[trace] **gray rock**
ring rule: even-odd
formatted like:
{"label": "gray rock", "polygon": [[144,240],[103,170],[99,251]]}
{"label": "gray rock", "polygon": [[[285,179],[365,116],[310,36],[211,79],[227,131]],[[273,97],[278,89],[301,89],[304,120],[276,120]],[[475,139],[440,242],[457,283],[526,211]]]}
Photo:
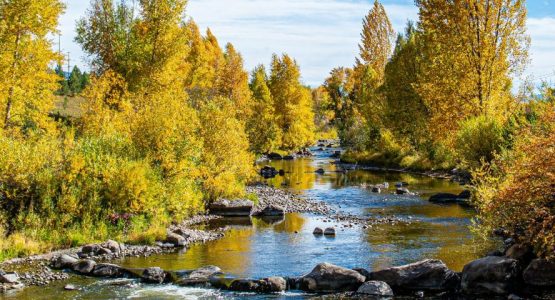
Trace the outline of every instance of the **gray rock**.
{"label": "gray rock", "polygon": [[18,274],[14,272],[15,273],[5,273],[0,275],[0,283],[13,284],[18,283],[20,278]]}
{"label": "gray rock", "polygon": [[250,216],[252,209],[254,205],[252,201],[248,200],[233,200],[221,199],[209,205],[210,212],[213,214],[223,216]]}
{"label": "gray rock", "polygon": [[324,234],[324,230],[322,228],[316,227],[313,232],[314,235],[322,235]]}
{"label": "gray rock", "polygon": [[63,254],[52,259],[51,264],[50,262],[51,267],[55,269],[59,269],[72,268],[73,265],[78,262],[78,259],[74,257],[67,254]]}
{"label": "gray rock", "polygon": [[337,266],[327,263],[320,263],[310,273],[302,277],[300,281],[300,287],[302,290],[314,292],[332,292],[355,291],[364,283],[365,277],[356,271]]}
{"label": "gray rock", "polygon": [[101,244],[101,247],[108,249],[113,253],[116,254],[118,254],[125,250],[125,246],[124,245],[112,240],[109,240]]}
{"label": "gray rock", "polygon": [[237,279],[232,281],[229,287],[229,290],[235,291],[246,292],[262,292],[264,282],[262,280],[242,279]]}
{"label": "gray rock", "polygon": [[178,285],[186,286],[200,284],[209,282],[211,276],[213,276],[217,274],[221,274],[221,269],[216,266],[207,266],[195,270],[189,271],[179,271],[174,273],[175,278],[174,280]]}
{"label": "gray rock", "polygon": [[378,187],[374,186],[376,187],[372,187],[372,192],[375,193],[381,193],[381,189],[382,188]]}
{"label": "gray rock", "polygon": [[100,249],[100,245],[94,244],[90,244],[86,245],[81,248],[81,252],[83,253],[95,255],[99,250]]}
{"label": "gray rock", "polygon": [[315,171],[316,173],[321,175],[325,174],[325,170],[321,168],[319,169],[318,169]]}
{"label": "gray rock", "polygon": [[276,205],[272,204],[268,205],[263,209],[254,213],[253,212],[253,216],[258,216],[262,217],[267,216],[284,216],[285,214],[285,210],[283,207]]}
{"label": "gray rock", "polygon": [[186,246],[187,243],[185,238],[182,236],[178,234],[173,232],[168,232],[166,238],[166,242],[178,247],[182,247]]}
{"label": "gray rock", "polygon": [[287,281],[282,277],[268,277],[270,278],[263,279],[266,283],[267,288],[267,292],[278,292],[285,291],[287,287]]}
{"label": "gray rock", "polygon": [[544,287],[555,287],[555,261],[548,261],[544,259],[534,259],[523,272],[523,278],[526,283],[533,286]]}
{"label": "gray rock", "polygon": [[73,267],[73,271],[74,271],[81,274],[87,275],[91,273],[94,269],[96,265],[96,262],[92,260],[84,259],[86,260],[81,260],[74,264]]}
{"label": "gray rock", "polygon": [[329,236],[335,236],[336,234],[336,230],[334,228],[330,227],[324,230],[324,235]]}
{"label": "gray rock", "polygon": [[68,284],[64,286],[64,290],[69,291],[74,291],[79,290],[79,288],[72,284]]}
{"label": "gray rock", "polygon": [[519,273],[518,261],[514,259],[503,257],[488,256],[471,262],[464,267],[462,274],[462,279],[461,283],[462,291],[467,294],[480,295],[489,295],[493,294],[500,295],[504,295],[509,294],[515,283]]}
{"label": "gray rock", "polygon": [[98,251],[97,250],[96,255],[111,255],[113,254],[111,250],[107,248],[100,247]]}
{"label": "gray rock", "polygon": [[164,282],[166,278],[166,272],[160,268],[158,267],[152,267],[144,270],[141,277],[144,282],[151,283],[155,283],[160,284]]}
{"label": "gray rock", "polygon": [[393,290],[391,288],[388,284],[382,281],[367,281],[357,290],[357,294],[361,294],[375,296],[381,296],[390,297],[394,296]]}
{"label": "gray rock", "polygon": [[99,277],[119,277],[123,275],[124,271],[120,266],[113,264],[104,263],[100,263],[95,266],[93,272],[92,270],[92,275]]}
{"label": "gray rock", "polygon": [[435,291],[452,290],[456,288],[459,280],[459,276],[451,270],[440,260],[435,260],[429,259],[410,264],[386,269],[370,273],[367,280],[384,281],[395,291],[417,291],[422,290]]}

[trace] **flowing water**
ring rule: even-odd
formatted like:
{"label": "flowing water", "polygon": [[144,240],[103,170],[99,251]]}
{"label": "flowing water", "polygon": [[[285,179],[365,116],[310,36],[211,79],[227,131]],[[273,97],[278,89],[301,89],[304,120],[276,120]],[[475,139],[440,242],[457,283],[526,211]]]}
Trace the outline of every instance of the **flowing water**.
{"label": "flowing water", "polygon": [[[308,272],[319,262],[328,262],[349,268],[360,267],[372,270],[409,263],[428,258],[442,259],[452,270],[460,271],[466,263],[483,255],[494,246],[473,236],[468,227],[475,213],[472,209],[457,205],[441,205],[429,203],[426,199],[431,194],[441,192],[459,193],[464,188],[450,181],[402,173],[357,170],[344,173],[337,172],[330,156],[334,149],[327,151],[316,151],[314,158],[271,162],[272,166],[286,171],[286,175],[267,180],[269,184],[289,189],[304,196],[326,202],[340,212],[364,216],[388,217],[393,216],[406,221],[376,225],[366,229],[357,226],[344,228],[344,224],[325,222],[323,217],[314,215],[293,213],[280,220],[247,219],[222,220],[203,226],[212,227],[227,226],[231,228],[223,239],[193,246],[183,252],[142,258],[129,258],[116,262],[124,266],[137,268],[157,266],[167,270],[177,270],[192,269],[208,265],[217,265],[226,273],[240,277],[257,278],[272,276],[298,276]],[[172,285],[144,285],[138,282],[123,285],[121,280],[103,280],[74,276],[67,281],[55,283],[45,287],[32,287],[7,297],[25,299],[146,299],[283,298],[305,298],[309,296],[299,292],[289,292],[277,295],[236,294],[201,288],[185,288]],[[393,195],[393,188],[381,194],[372,193],[366,186],[385,182],[408,182],[410,191],[415,192],[420,196],[405,196]],[[335,238],[313,236],[312,231],[317,226],[322,228],[336,226],[338,230]],[[82,287],[80,291],[63,291],[63,286],[69,283]],[[320,176],[314,172],[321,167],[327,171]]]}

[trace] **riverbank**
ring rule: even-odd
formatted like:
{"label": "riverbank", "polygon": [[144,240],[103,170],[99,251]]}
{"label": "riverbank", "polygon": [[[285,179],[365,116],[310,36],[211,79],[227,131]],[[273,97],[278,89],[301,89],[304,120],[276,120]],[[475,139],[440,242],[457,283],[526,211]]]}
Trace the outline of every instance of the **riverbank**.
{"label": "riverbank", "polygon": [[[226,228],[211,230],[197,229],[200,225],[223,217],[209,214],[195,216],[179,224],[173,224],[168,229],[168,234],[165,240],[158,241],[153,245],[127,245],[110,240],[104,243],[87,245],[54,251],[49,253],[21,258],[10,259],[0,263],[0,274],[4,272],[17,275],[17,279],[12,282],[0,282],[0,291],[16,290],[28,286],[43,286],[55,281],[66,280],[70,275],[64,272],[53,271],[51,267],[59,257],[65,257],[74,262],[80,259],[94,260],[102,263],[106,263],[127,257],[147,257],[153,255],[173,252],[182,250],[196,243],[204,243],[222,238],[225,234]],[[246,192],[256,195],[258,202],[253,211],[259,211],[269,206],[283,208],[285,213],[309,213],[327,216],[333,215],[333,210],[325,203],[305,198],[282,189],[275,188],[262,184],[257,184],[246,187]]]}

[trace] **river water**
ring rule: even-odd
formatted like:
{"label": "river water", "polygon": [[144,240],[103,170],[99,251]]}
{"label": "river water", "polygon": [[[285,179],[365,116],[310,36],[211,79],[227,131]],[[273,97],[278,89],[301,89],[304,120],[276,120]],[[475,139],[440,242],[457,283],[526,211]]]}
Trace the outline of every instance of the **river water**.
{"label": "river water", "polygon": [[[426,199],[431,194],[441,192],[459,193],[464,188],[450,181],[402,173],[355,170],[344,173],[337,172],[330,156],[334,149],[326,151],[315,151],[314,158],[270,162],[272,166],[286,171],[286,175],[267,180],[269,184],[289,189],[303,196],[326,202],[340,212],[357,215],[383,217],[391,216],[407,221],[375,225],[367,229],[357,226],[344,228],[344,223],[324,222],[324,217],[308,214],[289,213],[283,220],[242,219],[231,221],[220,221],[202,226],[211,227],[227,226],[231,228],[221,240],[195,245],[183,252],[142,258],[129,258],[116,262],[124,266],[137,268],[157,266],[167,270],[179,270],[192,269],[208,265],[217,265],[226,273],[245,278],[261,278],[271,276],[299,276],[308,272],[319,262],[328,262],[350,268],[361,267],[372,270],[409,263],[428,258],[442,259],[452,270],[461,271],[466,263],[483,255],[494,246],[474,236],[468,228],[475,213],[472,209],[456,205],[441,205],[429,203]],[[31,287],[5,298],[28,299],[144,299],[285,298],[290,299],[310,297],[300,292],[289,292],[273,296],[231,293],[201,288],[187,288],[171,285],[144,285],[138,282],[122,285],[120,280],[102,280],[75,276],[67,281],[55,283],[45,287]],[[407,182],[411,191],[419,196],[401,196],[393,194],[394,188],[381,194],[372,193],[366,186],[388,181],[392,187],[395,182]],[[324,228],[334,226],[338,229],[336,238],[316,237],[311,234],[316,226]],[[80,291],[64,291],[63,286],[70,283],[80,287]],[[319,167],[327,171],[322,175],[314,173]]]}

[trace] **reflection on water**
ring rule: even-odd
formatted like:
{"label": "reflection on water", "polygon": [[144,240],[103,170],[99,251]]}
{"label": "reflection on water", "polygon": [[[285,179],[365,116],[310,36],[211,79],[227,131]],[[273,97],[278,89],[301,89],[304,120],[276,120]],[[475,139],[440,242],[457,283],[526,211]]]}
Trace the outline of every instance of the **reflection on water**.
{"label": "reflection on water", "polygon": [[[459,271],[467,263],[483,254],[493,246],[473,237],[468,227],[475,212],[471,209],[455,205],[440,205],[429,203],[426,199],[431,193],[444,192],[459,193],[463,188],[449,181],[414,175],[388,172],[352,171],[343,173],[339,166],[330,163],[329,153],[318,152],[314,159],[270,162],[272,166],[286,171],[285,175],[268,180],[269,184],[279,187],[285,186],[298,193],[325,202],[343,212],[366,216],[396,216],[408,222],[404,223],[374,225],[370,228],[343,228],[342,224],[324,222],[323,217],[306,214],[288,214],[283,218],[264,219],[256,218],[225,219],[204,225],[208,228],[228,227],[225,237],[219,240],[192,246],[183,252],[146,258],[127,258],[117,263],[130,267],[143,267],[158,266],[168,270],[192,269],[207,265],[218,265],[224,272],[242,277],[299,276],[310,271],[316,264],[324,261],[351,268],[362,267],[372,270],[413,262],[427,258],[442,259],[452,270]],[[23,299],[101,299],[124,298],[142,299],[225,298],[246,298],[243,294],[222,294],[218,291],[165,286],[116,287],[94,279],[75,277],[69,280],[76,285],[85,287],[83,291],[60,293],[64,283],[57,283],[44,288],[28,288],[16,296]],[[421,196],[399,196],[393,194],[393,188],[381,194],[372,193],[366,186],[385,182],[407,182],[411,191]],[[336,226],[337,238],[316,237],[311,233],[316,226],[323,227]],[[314,172],[321,167],[327,172],[320,176]],[[286,294],[275,297],[299,297],[299,294]]]}

